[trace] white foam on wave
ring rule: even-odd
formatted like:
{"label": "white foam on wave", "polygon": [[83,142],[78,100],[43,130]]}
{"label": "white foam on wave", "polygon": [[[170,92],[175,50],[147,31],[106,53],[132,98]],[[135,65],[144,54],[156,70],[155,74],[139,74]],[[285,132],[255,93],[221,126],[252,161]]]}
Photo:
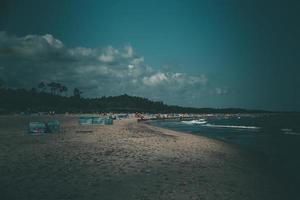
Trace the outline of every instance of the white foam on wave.
{"label": "white foam on wave", "polygon": [[192,125],[195,124],[202,124],[200,125],[205,124],[208,122],[203,119],[199,119],[199,120],[184,121],[180,121],[183,123]]}
{"label": "white foam on wave", "polygon": [[300,133],[295,132],[291,129],[285,128],[280,130],[283,131],[283,134],[290,135],[300,135]]}
{"label": "white foam on wave", "polygon": [[217,128],[226,128],[241,129],[251,129],[255,130],[260,129],[260,127],[252,126],[243,126],[227,125],[222,125],[210,124],[206,124],[202,126]]}
{"label": "white foam on wave", "polygon": [[283,134],[290,135],[300,135],[300,133],[294,132],[286,132]]}
{"label": "white foam on wave", "polygon": [[286,132],[291,132],[292,130],[293,129],[284,128],[282,129],[281,130],[281,131]]}

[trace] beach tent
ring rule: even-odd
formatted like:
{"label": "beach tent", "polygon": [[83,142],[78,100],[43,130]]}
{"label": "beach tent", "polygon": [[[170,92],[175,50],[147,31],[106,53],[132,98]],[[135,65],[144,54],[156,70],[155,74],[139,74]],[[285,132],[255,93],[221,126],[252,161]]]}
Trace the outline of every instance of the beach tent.
{"label": "beach tent", "polygon": [[82,125],[112,125],[113,123],[113,119],[112,119],[108,117],[104,117],[88,116],[83,116],[79,118],[79,123]]}
{"label": "beach tent", "polygon": [[60,122],[57,120],[50,120],[52,121],[48,121],[47,124],[47,132],[52,133],[58,133],[60,130]]}
{"label": "beach tent", "polygon": [[57,120],[51,120],[46,123],[42,122],[30,122],[29,125],[28,129],[28,133],[33,134],[50,133],[58,133],[60,130],[60,122]]}
{"label": "beach tent", "polygon": [[42,122],[30,122],[29,125],[28,129],[28,133],[33,134],[37,134],[46,133],[47,129],[46,124]]}
{"label": "beach tent", "polygon": [[79,119],[79,123],[82,125],[89,125],[93,124],[93,118],[92,117],[88,117],[84,116],[85,117],[80,117]]}
{"label": "beach tent", "polygon": [[108,125],[112,125],[113,123],[113,119],[111,118],[105,118],[105,124]]}
{"label": "beach tent", "polygon": [[101,125],[105,125],[105,118],[97,117],[93,117],[92,119],[92,123],[95,124]]}

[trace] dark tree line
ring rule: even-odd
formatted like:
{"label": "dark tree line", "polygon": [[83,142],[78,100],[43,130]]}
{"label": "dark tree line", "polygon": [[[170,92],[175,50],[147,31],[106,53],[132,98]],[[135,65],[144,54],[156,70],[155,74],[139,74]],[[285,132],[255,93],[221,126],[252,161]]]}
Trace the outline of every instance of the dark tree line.
{"label": "dark tree line", "polygon": [[140,97],[130,96],[126,94],[112,97],[90,98],[82,98],[81,96],[82,92],[78,88],[74,88],[72,96],[62,95],[68,91],[67,87],[61,84],[53,82],[47,83],[42,82],[38,84],[38,89],[34,88],[30,90],[22,89],[14,89],[3,87],[4,83],[0,81],[0,113],[32,112],[45,112],[54,111],[57,113],[71,112],[69,113],[106,112],[137,112],[160,113],[236,113],[263,112],[260,111],[230,108],[226,109],[198,108],[193,108],[167,105],[159,101],[152,101],[148,99]]}
{"label": "dark tree line", "polygon": [[[60,83],[54,82],[46,83],[42,81],[38,84],[38,88],[40,92],[50,92],[50,94],[55,95],[60,95],[64,93],[66,96],[68,91],[68,87]],[[78,88],[74,88],[73,93],[73,95],[80,98],[80,96],[82,93]],[[31,89],[35,90],[34,88]]]}

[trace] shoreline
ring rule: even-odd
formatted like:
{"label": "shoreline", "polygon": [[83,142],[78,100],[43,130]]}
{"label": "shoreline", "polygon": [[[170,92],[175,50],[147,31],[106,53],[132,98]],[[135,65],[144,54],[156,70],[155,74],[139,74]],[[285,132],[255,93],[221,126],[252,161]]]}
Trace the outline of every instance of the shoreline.
{"label": "shoreline", "polygon": [[[156,126],[151,124],[146,121],[138,122],[143,123],[149,126],[166,131],[172,131],[182,135],[183,134],[192,135],[209,141],[215,143],[228,146],[235,151],[240,153],[243,159],[251,160],[251,164],[261,172],[262,176],[266,177],[276,190],[279,196],[281,195],[281,199],[291,199],[298,198],[299,193],[295,184],[298,185],[299,181],[295,176],[299,177],[298,173],[296,176],[295,171],[291,173],[285,170],[283,166],[276,162],[279,161],[274,161],[272,157],[265,152],[252,148],[238,144],[228,142],[228,141],[203,135],[200,133],[196,133],[180,131],[169,129],[164,127]],[[278,198],[278,196],[275,197]]]}
{"label": "shoreline", "polygon": [[[135,122],[137,120],[123,120],[117,121],[111,126],[79,126],[77,120],[77,115],[73,116],[49,116],[61,119],[63,132],[59,134],[53,134],[38,136],[29,136],[22,133],[24,127],[29,120],[37,119],[41,117],[26,117],[14,116],[0,117],[0,136],[1,148],[0,157],[3,162],[0,166],[0,192],[8,199],[234,199],[282,199],[266,175],[262,174],[261,170],[251,157],[245,156],[244,152],[224,142],[201,136],[171,130]],[[84,133],[77,133],[78,130],[91,131]]]}
{"label": "shoreline", "polygon": [[[247,154],[260,154],[264,152],[259,151],[254,150],[256,149],[250,149],[249,147],[243,146],[239,144],[233,143],[228,142],[228,141],[217,138],[209,137],[200,133],[196,133],[181,131],[174,130],[162,127],[157,126],[150,124],[146,121],[142,121],[137,123],[142,123],[154,128],[160,129],[164,131],[172,131],[180,134],[184,134],[191,135],[199,137],[203,139],[209,140],[212,142],[219,142],[220,144],[224,144],[229,146],[237,151],[240,151]],[[260,155],[263,156],[267,156],[265,155]]]}

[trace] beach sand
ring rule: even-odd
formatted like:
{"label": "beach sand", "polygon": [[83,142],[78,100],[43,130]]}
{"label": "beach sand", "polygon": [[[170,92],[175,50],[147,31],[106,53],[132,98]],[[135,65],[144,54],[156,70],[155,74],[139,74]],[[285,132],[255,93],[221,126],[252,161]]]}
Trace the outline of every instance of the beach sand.
{"label": "beach sand", "polygon": [[[78,116],[69,116],[60,115],[54,116],[33,117],[23,116],[0,116],[0,191],[1,199],[126,199],[189,199],[224,199],[233,200],[240,199],[244,200],[253,199],[283,199],[277,187],[265,172],[260,160],[234,146],[219,141],[185,133],[181,133],[151,126],[143,123],[138,123],[133,119],[115,121],[113,126],[108,125],[82,126],[78,124]],[[30,135],[26,134],[28,121],[45,120],[49,118],[59,119],[62,124],[62,132],[58,134]]]}

